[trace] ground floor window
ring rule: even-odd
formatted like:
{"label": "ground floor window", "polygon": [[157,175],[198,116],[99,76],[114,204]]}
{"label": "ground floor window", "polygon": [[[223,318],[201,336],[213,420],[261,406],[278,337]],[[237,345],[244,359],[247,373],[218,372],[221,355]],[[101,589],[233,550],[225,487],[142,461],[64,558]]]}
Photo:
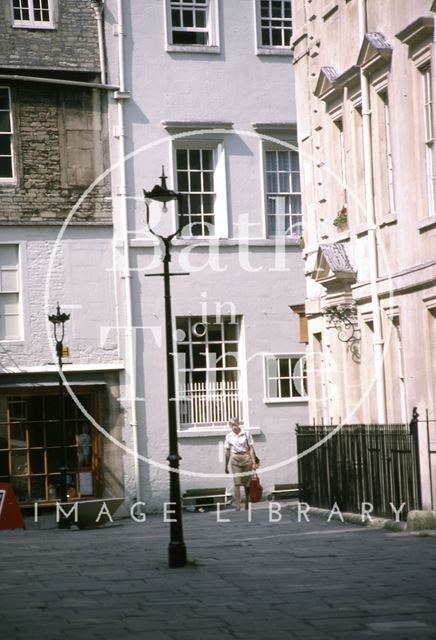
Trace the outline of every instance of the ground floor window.
{"label": "ground floor window", "polygon": [[[59,398],[55,389],[52,393],[31,393],[20,395],[13,394],[0,396],[0,482],[11,484],[18,501],[23,502],[59,500],[62,493],[61,472],[64,462],[64,454],[59,416]],[[69,395],[65,395],[64,402],[68,475],[68,494],[71,498],[97,495],[99,479],[99,447],[95,430]],[[97,415],[97,391],[75,391],[80,402],[93,417]]]}
{"label": "ground floor window", "polygon": [[211,424],[225,424],[233,416],[238,416],[242,420],[242,402],[241,375],[239,358],[240,350],[240,319],[235,317],[179,317],[176,322],[177,336],[179,421],[182,426],[191,426]]}

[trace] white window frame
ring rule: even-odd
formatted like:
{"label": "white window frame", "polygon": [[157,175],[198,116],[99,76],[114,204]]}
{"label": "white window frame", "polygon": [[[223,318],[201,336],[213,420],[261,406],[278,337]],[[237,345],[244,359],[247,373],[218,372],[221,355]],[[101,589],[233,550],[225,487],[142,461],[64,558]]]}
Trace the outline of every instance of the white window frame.
{"label": "white window frame", "polygon": [[425,151],[425,165],[426,187],[427,205],[428,217],[433,218],[436,216],[435,190],[436,192],[435,181],[434,137],[433,111],[433,86],[431,74],[432,70],[430,62],[418,70],[421,76],[422,104],[423,134],[423,139]]}
{"label": "white window frame", "polygon": [[[186,140],[181,139],[174,142],[173,153],[173,172],[174,178],[173,183],[177,191],[183,193],[188,193],[180,189],[177,172],[177,150],[183,149],[190,150],[212,150],[214,166],[214,191],[215,195],[214,206],[214,232],[209,235],[193,235],[187,232],[186,225],[190,223],[186,210],[185,213],[184,228],[181,232],[181,237],[185,239],[202,239],[207,240],[221,238],[228,238],[228,219],[227,196],[225,143],[214,140],[196,140],[192,139]],[[178,219],[175,226],[178,227]]]}
{"label": "white window frame", "polygon": [[[55,29],[55,0],[47,0],[48,5],[49,17],[49,21],[43,21],[35,19],[36,12],[41,8],[34,5],[42,0],[11,0],[10,1],[12,24],[14,28],[35,29]],[[29,13],[29,20],[21,19],[15,19],[14,14],[14,10],[15,8],[23,10],[23,7],[19,7],[15,5],[22,4],[23,1],[28,1],[28,7],[24,7],[24,9],[28,9]]]}
{"label": "white window frame", "polygon": [[395,188],[394,173],[392,149],[392,134],[390,112],[389,94],[387,88],[383,91],[379,92],[379,96],[383,103],[383,123],[385,139],[385,155],[387,191],[388,192],[389,214],[395,215],[396,211],[395,198]]}
{"label": "white window frame", "polygon": [[[221,426],[225,425],[232,416],[236,415],[242,420],[245,409],[244,402],[242,371],[242,318],[238,316],[210,316],[204,317],[179,316],[176,320],[177,389],[178,422],[181,427],[202,427],[208,424]],[[190,406],[189,415],[201,418],[190,423],[181,414],[181,408],[184,401]],[[221,336],[219,341],[209,334],[208,324],[213,325],[221,325]],[[225,340],[224,325],[236,325],[235,338]],[[233,401],[226,400],[224,413],[222,403],[220,409],[213,410],[217,398],[227,397],[226,390],[230,391],[228,398],[233,397]],[[196,350],[204,348],[204,351],[198,351],[197,355],[204,355],[204,366],[195,366]],[[234,379],[226,380],[225,372],[231,372]],[[215,345],[220,345],[220,354],[216,360],[217,350]],[[187,323],[187,332],[180,328]],[[188,358],[184,358],[184,352],[187,348]],[[199,376],[205,379],[200,381],[194,379]]]}
{"label": "white window frame", "polygon": [[[302,201],[301,178],[301,168],[299,162],[300,191],[281,192],[289,197],[296,196],[300,196],[300,207],[301,211],[299,215],[301,221],[299,230],[292,234],[292,212],[283,215],[291,215],[291,224],[289,233],[283,234],[278,233],[270,234],[269,229],[269,218],[274,214],[270,214],[268,210],[268,200],[269,196],[267,170],[267,152],[282,152],[291,154],[294,153],[299,157],[298,150],[289,148],[290,142],[282,145],[264,141],[262,152],[262,166],[264,197],[264,215],[266,235],[267,238],[299,238],[303,232]],[[292,190],[292,170],[290,173],[290,186]],[[276,193],[280,197],[280,191]]]}
{"label": "white window frame", "polygon": [[[257,54],[266,55],[292,55],[292,51],[290,42],[291,38],[289,39],[289,43],[285,45],[262,44],[262,19],[261,4],[262,0],[255,0],[256,32]],[[280,1],[283,7],[285,3],[291,0],[275,0],[273,1]],[[280,20],[272,17],[270,12],[270,22],[277,20]],[[292,16],[290,23],[291,36],[292,38]],[[270,11],[272,7],[271,3],[273,0],[263,0],[270,3]],[[282,26],[281,28],[283,32],[286,27]],[[291,6],[291,12],[292,10],[292,2],[290,2]],[[282,34],[282,42],[283,40],[284,34]],[[282,18],[281,20],[286,20],[286,18]]]}
{"label": "white window frame", "polygon": [[9,105],[9,110],[1,110],[2,114],[6,111],[9,113],[9,131],[4,131],[0,132],[0,136],[5,135],[10,136],[10,155],[5,155],[4,157],[11,157],[12,174],[13,175],[9,177],[5,176],[0,176],[0,183],[16,183],[15,164],[14,141],[14,125],[12,111],[12,100],[10,87],[4,86],[0,86],[0,90],[6,90],[8,95]]}
{"label": "white window frame", "polygon": [[[292,353],[270,353],[264,354],[264,390],[265,388],[264,399],[264,403],[287,403],[308,402],[307,386],[308,382],[307,367],[305,369],[305,374],[294,374],[296,366],[301,363],[305,364],[306,353],[301,353],[296,352]],[[272,396],[270,393],[270,383],[275,380],[278,381],[282,379],[289,381],[290,396]],[[290,377],[280,376],[278,367],[280,360],[289,360],[290,373]],[[292,389],[294,385],[294,380],[305,381],[305,392],[301,395],[292,395]],[[274,360],[277,367],[277,376],[270,376],[269,361]]]}
{"label": "white window frame", "polygon": [[[22,321],[22,310],[21,306],[22,302],[21,297],[22,285],[20,275],[21,275],[20,262],[20,248],[19,244],[13,243],[0,243],[0,298],[3,302],[3,296],[10,295],[16,295],[16,313],[8,313],[4,316],[12,316],[17,318],[17,335],[8,336],[0,334],[0,342],[14,342],[21,341],[23,332]],[[16,250],[17,259],[16,266],[3,266],[1,259],[1,252],[4,247],[14,247]],[[15,289],[3,289],[3,273],[15,272],[17,285]],[[2,305],[0,305],[0,314],[2,309]]]}
{"label": "white window frame", "polygon": [[[219,16],[219,7],[218,0],[207,0],[207,23],[206,27],[197,29],[199,31],[208,33],[208,44],[184,44],[174,43],[173,38],[172,15],[172,4],[182,5],[184,1],[188,9],[195,10],[195,6],[196,0],[165,0],[166,46],[166,51],[174,52],[220,53]],[[177,29],[181,31],[192,32],[196,31],[195,26]]]}

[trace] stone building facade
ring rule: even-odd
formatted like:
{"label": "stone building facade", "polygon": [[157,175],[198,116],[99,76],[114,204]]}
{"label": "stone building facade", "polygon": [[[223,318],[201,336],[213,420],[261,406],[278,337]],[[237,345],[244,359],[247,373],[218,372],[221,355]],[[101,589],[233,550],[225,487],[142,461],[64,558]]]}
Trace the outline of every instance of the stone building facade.
{"label": "stone building facade", "polygon": [[304,249],[307,288],[306,305],[309,339],[308,370],[311,420],[356,423],[402,423],[410,421],[415,406],[422,420],[428,410],[429,424],[419,423],[423,507],[435,507],[436,471],[436,278],[435,245],[436,235],[434,127],[435,115],[434,60],[435,3],[430,0],[378,2],[374,0],[314,0],[295,3],[293,45],[297,92],[298,132],[303,177]]}
{"label": "stone building facade", "polygon": [[0,15],[0,482],[10,482],[22,504],[38,501],[47,505],[60,498],[63,451],[58,395],[58,376],[52,328],[46,316],[56,313],[56,305],[71,316],[65,327],[64,376],[69,390],[65,394],[66,442],[71,496],[124,495],[122,455],[97,428],[103,428],[113,435],[121,432],[119,405],[119,371],[122,367],[115,328],[117,324],[112,269],[112,214],[110,178],[103,174],[108,167],[107,90],[101,65],[100,2],[59,0],[2,2]]}

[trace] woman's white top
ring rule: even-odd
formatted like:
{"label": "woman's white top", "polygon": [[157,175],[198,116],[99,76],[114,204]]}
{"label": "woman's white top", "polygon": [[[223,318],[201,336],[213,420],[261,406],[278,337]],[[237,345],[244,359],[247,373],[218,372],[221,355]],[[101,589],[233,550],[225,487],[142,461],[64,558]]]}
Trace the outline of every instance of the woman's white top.
{"label": "woman's white top", "polygon": [[253,446],[254,442],[251,434],[241,430],[239,434],[236,434],[232,431],[226,435],[224,443],[224,449],[230,449],[234,453],[247,453],[249,449],[249,446]]}

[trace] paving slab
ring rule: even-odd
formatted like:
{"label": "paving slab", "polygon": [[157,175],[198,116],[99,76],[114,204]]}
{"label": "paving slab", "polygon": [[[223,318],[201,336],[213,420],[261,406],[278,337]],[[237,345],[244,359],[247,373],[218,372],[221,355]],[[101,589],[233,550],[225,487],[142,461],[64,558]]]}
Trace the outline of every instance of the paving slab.
{"label": "paving slab", "polygon": [[436,538],[395,532],[327,520],[321,514],[311,515],[310,522],[298,522],[291,505],[283,505],[281,522],[269,522],[269,505],[261,502],[253,508],[251,523],[245,513],[228,509],[220,514],[230,522],[217,522],[216,512],[184,513],[184,530],[190,566],[170,570],[167,565],[169,526],[160,515],[149,515],[145,523],[137,523],[128,518],[102,528],[83,530],[59,530],[47,515],[37,523],[27,520],[27,530],[0,531],[0,570],[3,587],[0,599],[0,640],[136,640],[227,640],[299,639],[310,640],[360,639],[407,640],[436,638]]}

